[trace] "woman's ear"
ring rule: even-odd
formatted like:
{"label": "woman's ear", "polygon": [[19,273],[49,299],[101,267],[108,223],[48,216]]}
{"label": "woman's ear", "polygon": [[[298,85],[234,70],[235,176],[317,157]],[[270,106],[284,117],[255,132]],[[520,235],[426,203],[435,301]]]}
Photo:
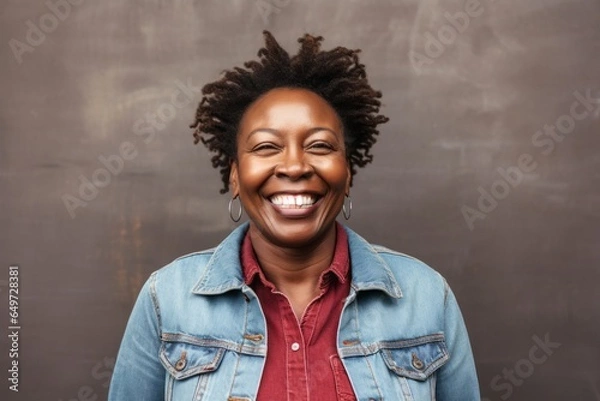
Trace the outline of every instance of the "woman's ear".
{"label": "woman's ear", "polygon": [[352,175],[350,166],[351,165],[347,164],[347,177],[345,190],[345,194],[347,197],[350,193],[350,187],[352,179]]}
{"label": "woman's ear", "polygon": [[239,172],[237,164],[235,161],[231,161],[230,166],[229,184],[233,197],[234,198],[238,196],[239,194]]}

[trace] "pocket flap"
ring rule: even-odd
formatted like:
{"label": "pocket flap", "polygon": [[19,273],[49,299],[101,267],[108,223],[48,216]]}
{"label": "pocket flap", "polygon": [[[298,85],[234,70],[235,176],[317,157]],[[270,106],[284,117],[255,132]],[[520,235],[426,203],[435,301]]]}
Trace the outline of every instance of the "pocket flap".
{"label": "pocket flap", "polygon": [[225,351],[224,348],[199,346],[181,342],[163,342],[161,349],[160,359],[163,365],[176,380],[184,379],[194,375],[210,372],[217,369],[223,357]]}
{"label": "pocket flap", "polygon": [[398,375],[420,381],[424,381],[439,368],[450,358],[442,335],[434,335],[408,341],[388,342],[382,350],[382,354],[385,362],[389,369]]}

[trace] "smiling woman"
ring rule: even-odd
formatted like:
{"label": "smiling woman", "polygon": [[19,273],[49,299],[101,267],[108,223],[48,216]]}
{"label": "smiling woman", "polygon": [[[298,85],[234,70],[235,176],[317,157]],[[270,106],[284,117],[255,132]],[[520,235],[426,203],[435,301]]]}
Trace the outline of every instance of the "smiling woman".
{"label": "smiling woman", "polygon": [[237,159],[232,162],[230,183],[234,197],[239,196],[251,222],[249,231],[253,244],[265,240],[280,247],[299,248],[326,241],[332,246],[335,238],[335,220],[349,191],[351,176],[346,158],[342,125],[335,111],[326,101],[314,93],[303,89],[278,88],[268,92],[249,107],[241,122],[237,139]]}
{"label": "smiling woman", "polygon": [[[381,94],[370,87],[357,51],[339,47],[327,52],[320,49],[321,37],[303,36],[299,53],[292,57],[265,31],[266,47],[259,51],[259,60],[225,73],[219,81],[206,85],[196,116],[194,137],[214,152],[213,166],[220,169],[224,187],[248,214],[249,222],[238,227],[217,248],[184,256],[152,274],[138,297],[123,338],[110,389],[109,400],[336,400],[479,401],[479,389],[468,335],[457,303],[444,278],[418,260],[368,242],[335,220],[343,208],[346,219],[350,217],[351,204],[349,192],[356,169],[369,163],[378,126],[388,119],[378,114]],[[235,222],[239,217],[230,202],[230,215]]]}

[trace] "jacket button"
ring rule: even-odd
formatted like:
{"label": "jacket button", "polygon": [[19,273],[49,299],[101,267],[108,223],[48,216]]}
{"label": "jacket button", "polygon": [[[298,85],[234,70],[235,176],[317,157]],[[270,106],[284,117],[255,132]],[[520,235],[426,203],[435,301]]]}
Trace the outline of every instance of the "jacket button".
{"label": "jacket button", "polygon": [[179,360],[176,362],[175,366],[175,370],[180,371],[182,371],[185,367],[187,363],[186,358],[186,353],[184,350],[181,355]]}
{"label": "jacket button", "polygon": [[417,353],[412,353],[412,365],[415,369],[420,370],[422,370],[424,367],[425,366],[423,362],[416,354]]}

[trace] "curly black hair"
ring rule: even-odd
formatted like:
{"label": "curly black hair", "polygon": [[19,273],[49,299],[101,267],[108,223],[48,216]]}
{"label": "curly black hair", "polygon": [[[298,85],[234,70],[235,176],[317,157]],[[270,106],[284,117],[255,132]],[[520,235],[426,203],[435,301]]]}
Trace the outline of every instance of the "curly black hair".
{"label": "curly black hair", "polygon": [[226,193],[229,189],[229,179],[231,164],[237,157],[236,147],[238,126],[246,109],[262,95],[278,87],[301,88],[315,92],[327,101],[337,113],[343,125],[347,159],[349,163],[352,177],[356,174],[356,167],[363,167],[374,159],[369,149],[376,141],[377,125],[387,122],[388,118],[379,114],[381,92],[373,89],[368,82],[364,65],[359,62],[358,49],[354,51],[340,46],[326,52],[320,49],[323,37],[306,34],[298,40],[300,47],[297,55],[291,57],[277,42],[270,32],[264,30],[265,47],[258,51],[259,61],[244,62],[244,68],[238,67],[223,72],[221,79],[205,85],[202,90],[203,97],[198,106],[194,123],[189,127],[194,129],[195,144],[201,141],[211,152],[217,152],[211,159],[214,168],[219,168],[224,186],[219,192]]}

